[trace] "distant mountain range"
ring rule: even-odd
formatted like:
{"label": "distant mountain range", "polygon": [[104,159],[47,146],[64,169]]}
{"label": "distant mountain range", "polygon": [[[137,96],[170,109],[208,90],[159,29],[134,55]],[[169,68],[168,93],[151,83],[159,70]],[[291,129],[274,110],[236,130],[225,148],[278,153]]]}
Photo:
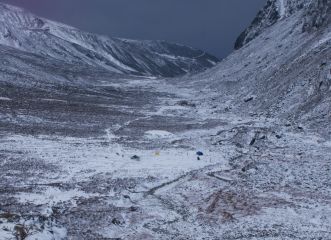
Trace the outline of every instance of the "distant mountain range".
{"label": "distant mountain range", "polygon": [[219,60],[215,57],[202,51],[178,44],[170,43],[163,41],[141,41],[106,37],[81,31],[79,29],[38,17],[22,9],[8,5],[0,3],[0,45],[9,46],[16,49],[51,58],[72,64],[80,64],[101,67],[115,73],[122,74],[145,76],[151,76],[172,77],[194,72],[198,72],[214,66]]}

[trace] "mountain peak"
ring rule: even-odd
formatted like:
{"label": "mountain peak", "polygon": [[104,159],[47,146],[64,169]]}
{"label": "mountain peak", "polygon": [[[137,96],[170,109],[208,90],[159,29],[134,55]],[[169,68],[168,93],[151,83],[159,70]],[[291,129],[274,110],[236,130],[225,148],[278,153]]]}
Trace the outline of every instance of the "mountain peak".
{"label": "mountain peak", "polygon": [[257,15],[251,24],[238,38],[235,44],[235,49],[239,49],[255,38],[263,32],[267,28],[284,19],[296,14],[300,14],[301,19],[301,23],[303,26],[303,31],[307,31],[314,28],[318,28],[330,20],[331,0],[268,0],[266,4],[263,9],[259,11]]}

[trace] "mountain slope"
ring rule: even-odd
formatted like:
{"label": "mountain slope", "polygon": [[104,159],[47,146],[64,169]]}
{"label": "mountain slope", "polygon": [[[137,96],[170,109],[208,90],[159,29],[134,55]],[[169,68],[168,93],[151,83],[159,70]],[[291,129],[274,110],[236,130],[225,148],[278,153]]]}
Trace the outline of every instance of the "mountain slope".
{"label": "mountain slope", "polygon": [[[269,24],[271,20],[269,15],[258,17],[254,24],[246,30],[246,37],[241,48],[236,51],[223,61],[215,68],[200,74],[196,77],[187,79],[186,83],[208,86],[205,91],[214,92],[210,98],[219,99],[220,108],[226,109],[230,108],[239,113],[261,114],[297,122],[304,122],[327,135],[331,130],[329,126],[331,119],[331,87],[331,81],[328,75],[331,69],[331,34],[330,13],[331,1],[327,0],[315,1],[286,1],[283,18],[272,19],[273,25]],[[263,11],[277,5],[279,1],[269,1]],[[325,128],[330,130],[324,132]]]}
{"label": "mountain slope", "polygon": [[213,66],[218,62],[218,59],[202,51],[176,44],[159,41],[139,41],[105,37],[84,32],[72,27],[40,18],[22,9],[3,4],[0,4],[0,44],[13,47],[21,50],[54,58],[71,63],[82,63],[96,66],[100,66],[115,73],[135,75],[156,76],[171,77],[181,75],[190,72],[196,72],[204,70]]}

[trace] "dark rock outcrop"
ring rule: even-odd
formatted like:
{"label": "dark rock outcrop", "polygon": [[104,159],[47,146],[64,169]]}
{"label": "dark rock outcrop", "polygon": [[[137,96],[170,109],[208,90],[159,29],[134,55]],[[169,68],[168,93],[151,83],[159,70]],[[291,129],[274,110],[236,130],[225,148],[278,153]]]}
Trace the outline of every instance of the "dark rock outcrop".
{"label": "dark rock outcrop", "polygon": [[304,14],[303,27],[303,31],[309,31],[320,27],[330,21],[331,11],[331,0],[316,0],[312,1],[306,0],[268,0],[265,6],[257,15],[251,24],[248,28],[244,30],[237,39],[235,45],[235,49],[239,49],[251,41],[258,36],[267,28],[273,25],[283,18],[286,18],[296,13],[300,10],[304,9],[303,16]]}

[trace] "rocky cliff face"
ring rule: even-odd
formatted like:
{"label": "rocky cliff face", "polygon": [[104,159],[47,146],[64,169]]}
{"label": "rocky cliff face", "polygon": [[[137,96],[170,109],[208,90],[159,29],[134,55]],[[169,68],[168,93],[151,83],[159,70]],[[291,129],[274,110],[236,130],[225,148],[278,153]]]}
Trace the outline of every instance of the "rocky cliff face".
{"label": "rocky cliff face", "polygon": [[255,38],[263,32],[267,28],[273,25],[280,20],[291,16],[295,14],[302,14],[303,18],[302,24],[303,26],[303,31],[307,31],[313,29],[315,29],[321,26],[330,20],[330,6],[331,4],[330,0],[318,0],[314,1],[308,0],[268,0],[264,8],[258,13],[256,17],[251,24],[238,38],[235,44],[235,50],[240,48]]}
{"label": "rocky cliff face", "polygon": [[34,15],[21,9],[0,3],[0,44],[12,47],[17,49],[71,63],[96,66],[109,70],[115,73],[146,76],[156,76],[171,77],[185,74],[191,72],[198,72],[213,66],[218,62],[217,58],[200,50],[195,49],[177,44],[160,41],[139,41],[106,37],[87,33],[75,28],[41,18]]}
{"label": "rocky cliff face", "polygon": [[306,14],[303,27],[303,31],[309,31],[320,28],[321,27],[330,23],[331,17],[331,0],[316,0],[310,2],[309,7],[306,12],[305,14]]}
{"label": "rocky cliff face", "polygon": [[235,49],[239,49],[240,48],[244,45],[252,40],[257,36],[258,36],[263,29],[272,25],[281,17],[277,8],[276,1],[270,0],[268,0],[267,4],[266,5],[263,9],[259,11],[257,15],[249,27],[243,32],[241,34],[238,38],[235,43]]}

